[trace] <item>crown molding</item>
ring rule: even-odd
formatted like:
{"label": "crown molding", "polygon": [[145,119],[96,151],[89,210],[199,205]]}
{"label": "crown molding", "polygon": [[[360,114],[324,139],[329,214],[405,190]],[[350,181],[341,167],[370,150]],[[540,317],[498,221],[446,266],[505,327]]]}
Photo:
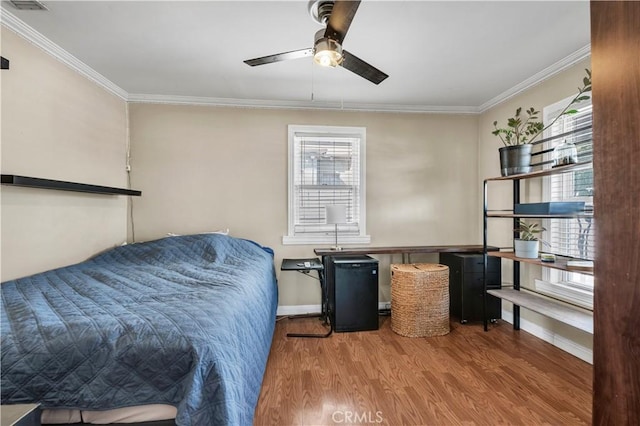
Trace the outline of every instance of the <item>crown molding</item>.
{"label": "crown molding", "polygon": [[259,100],[224,98],[188,96],[141,94],[129,94],[128,102],[134,103],[161,104],[229,107],[278,109],[296,109],[331,110],[364,112],[424,113],[445,114],[478,114],[478,107],[456,106],[437,106],[377,104],[332,102],[322,101],[307,101]]}
{"label": "crown molding", "polygon": [[100,86],[109,92],[126,101],[128,97],[128,93],[89,66],[31,27],[1,6],[0,8],[0,20],[2,25],[20,36],[66,65],[81,75]]}
{"label": "crown molding", "polygon": [[444,106],[350,103],[319,101],[302,101],[262,100],[147,94],[130,94],[28,25],[1,6],[0,11],[0,23],[77,72],[116,96],[128,102],[137,103],[212,106],[247,108],[327,110],[365,112],[418,113],[445,114],[480,114],[559,73],[580,61],[590,56],[590,44],[584,47],[479,106]]}
{"label": "crown molding", "polygon": [[520,83],[476,108],[480,114],[515,96],[539,84],[557,74],[574,65],[584,59],[590,57],[591,53],[591,46],[589,44],[546,68]]}

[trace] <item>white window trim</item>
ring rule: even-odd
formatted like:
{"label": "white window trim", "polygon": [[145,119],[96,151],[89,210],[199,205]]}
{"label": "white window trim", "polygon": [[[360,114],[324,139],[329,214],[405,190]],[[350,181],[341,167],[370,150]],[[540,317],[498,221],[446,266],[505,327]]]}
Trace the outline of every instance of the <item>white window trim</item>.
{"label": "white window trim", "polygon": [[562,281],[554,282],[546,280],[541,280],[535,279],[534,281],[536,291],[566,302],[577,305],[589,310],[593,310],[593,293],[585,289],[582,289],[570,282],[566,282]]}
{"label": "white window trim", "polygon": [[288,125],[288,132],[288,233],[282,237],[282,245],[304,245],[335,244],[335,234],[319,235],[314,236],[310,235],[294,235],[294,178],[293,174],[294,162],[294,146],[296,133],[314,133],[320,135],[339,135],[354,136],[360,139],[360,159],[359,168],[361,174],[360,185],[360,216],[359,220],[360,230],[360,235],[338,235],[338,244],[367,244],[371,243],[371,237],[366,234],[366,151],[366,127],[325,126],[299,125]]}

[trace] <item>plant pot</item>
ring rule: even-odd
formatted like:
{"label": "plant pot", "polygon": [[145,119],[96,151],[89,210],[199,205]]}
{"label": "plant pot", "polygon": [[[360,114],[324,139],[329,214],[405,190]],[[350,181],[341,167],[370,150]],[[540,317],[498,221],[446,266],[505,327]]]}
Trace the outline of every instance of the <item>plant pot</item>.
{"label": "plant pot", "polygon": [[502,176],[506,176],[531,172],[531,158],[532,144],[523,144],[521,145],[517,145],[507,146],[499,148],[501,173]]}
{"label": "plant pot", "polygon": [[514,242],[515,256],[517,257],[534,259],[538,258],[539,245],[539,241],[537,240],[530,241],[528,240],[515,239]]}

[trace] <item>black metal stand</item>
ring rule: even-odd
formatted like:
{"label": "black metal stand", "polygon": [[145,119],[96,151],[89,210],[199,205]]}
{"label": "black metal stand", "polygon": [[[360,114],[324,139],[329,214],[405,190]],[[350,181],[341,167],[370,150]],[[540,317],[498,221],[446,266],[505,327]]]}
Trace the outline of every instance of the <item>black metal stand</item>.
{"label": "black metal stand", "polygon": [[330,321],[328,299],[328,291],[325,284],[324,267],[317,257],[308,259],[283,259],[281,266],[281,271],[297,271],[306,275],[313,271],[317,271],[321,289],[321,313],[316,313],[288,316],[287,319],[312,318],[317,317],[323,321],[323,325],[329,325],[329,332],[322,334],[298,333],[288,333],[286,337],[307,338],[328,338],[333,332],[333,327]]}

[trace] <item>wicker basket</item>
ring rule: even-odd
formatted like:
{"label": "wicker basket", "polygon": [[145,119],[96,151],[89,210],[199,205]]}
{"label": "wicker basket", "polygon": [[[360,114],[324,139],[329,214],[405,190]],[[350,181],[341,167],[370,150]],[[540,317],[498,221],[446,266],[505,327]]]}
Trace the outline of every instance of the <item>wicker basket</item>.
{"label": "wicker basket", "polygon": [[436,336],[448,334],[450,330],[449,313],[449,266],[438,264],[391,264],[391,329],[398,334],[409,337],[419,337]]}

